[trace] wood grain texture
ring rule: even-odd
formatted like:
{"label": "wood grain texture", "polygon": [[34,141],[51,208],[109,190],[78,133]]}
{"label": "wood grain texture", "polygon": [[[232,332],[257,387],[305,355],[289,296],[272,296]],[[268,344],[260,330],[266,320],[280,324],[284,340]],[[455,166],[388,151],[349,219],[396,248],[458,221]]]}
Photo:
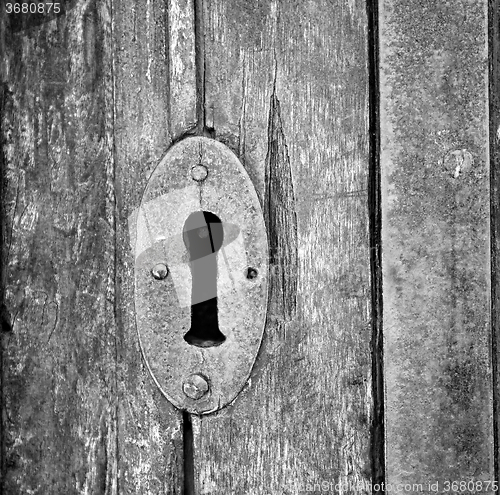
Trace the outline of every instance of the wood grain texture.
{"label": "wood grain texture", "polygon": [[56,20],[15,34],[9,32],[8,19],[3,21],[5,58],[3,66],[2,137],[6,186],[5,195],[7,238],[2,255],[6,258],[6,303],[13,322],[12,332],[2,335],[4,408],[3,417],[6,460],[3,476],[3,493],[117,493],[117,415],[114,302],[113,159],[113,102],[111,96],[111,24],[109,2],[85,2]]}
{"label": "wood grain texture", "polygon": [[191,130],[196,126],[198,118],[196,104],[197,93],[195,49],[195,25],[194,0],[168,0],[168,49],[169,86],[168,97],[170,105],[169,114],[170,132],[174,139]]}
{"label": "wood grain texture", "polygon": [[297,302],[297,279],[296,275],[298,268],[297,237],[297,218],[292,175],[289,156],[284,133],[279,100],[273,92],[270,102],[268,137],[268,149],[265,166],[265,193],[264,212],[269,240],[269,262],[272,272],[273,282],[270,286],[269,295],[270,303],[269,312],[272,317],[277,317],[285,321],[291,320],[295,317]]}
{"label": "wood grain texture", "polygon": [[218,414],[194,419],[195,476],[199,494],[232,493],[320,493],[327,485],[333,493],[335,483],[371,481],[369,445],[372,407],[371,389],[369,252],[367,187],[368,165],[367,23],[365,2],[321,1],[287,4],[265,0],[250,3],[234,0],[205,3],[206,123],[215,130],[215,138],[230,146],[238,155],[252,179],[263,204],[268,206],[269,236],[282,256],[271,270],[270,312],[261,351],[250,382],[233,404]]}
{"label": "wood grain texture", "polygon": [[[189,82],[189,70],[177,72],[171,58],[183,56],[185,52],[171,53],[173,32],[179,33],[186,19],[179,21],[185,2],[169,2],[170,12],[164,2],[138,1],[114,2],[115,76],[115,152],[116,214],[117,298],[116,314],[118,323],[117,346],[119,404],[120,493],[169,494],[182,494],[183,476],[182,466],[183,458],[181,415],[160,393],[147,370],[140,352],[135,319],[134,292],[134,258],[129,233],[129,218],[138,207],[149,176],[172,142],[172,133],[177,133],[186,126],[195,108],[195,99],[190,104],[179,99],[178,89],[184,84],[187,95],[194,94],[193,81]],[[194,33],[184,32],[188,46]],[[183,61],[189,66],[189,57]]]}
{"label": "wood grain texture", "polygon": [[178,119],[171,117],[168,89],[181,83],[169,80],[168,17],[165,5],[146,1],[140,2],[86,1],[55,20],[13,35],[2,16],[2,157],[3,207],[6,213],[4,253],[7,314],[14,324],[11,332],[2,334],[3,382],[3,493],[181,494],[183,488],[181,415],[157,391],[143,363],[136,335],[133,296],[133,255],[128,234],[128,217],[139,204],[146,179],[172,142],[170,129],[182,129],[189,107]]}
{"label": "wood grain texture", "polygon": [[500,408],[500,382],[498,374],[499,365],[500,333],[500,209],[500,76],[500,0],[490,0],[488,4],[489,10],[489,31],[488,35],[489,49],[489,97],[490,175],[491,180],[490,185],[491,235],[491,273],[492,323],[492,356],[493,388],[494,465],[495,480],[500,478],[500,468],[499,464],[500,454],[499,450],[500,440],[499,422],[500,418],[499,412]]}
{"label": "wood grain texture", "polygon": [[452,0],[445,2],[415,2],[407,0],[382,0],[380,35],[381,57],[382,219],[386,401],[387,483],[423,483],[423,493],[430,492],[427,483],[440,482],[439,491],[443,491],[445,480],[493,480],[492,391],[490,357],[490,234],[487,95],[487,1]]}

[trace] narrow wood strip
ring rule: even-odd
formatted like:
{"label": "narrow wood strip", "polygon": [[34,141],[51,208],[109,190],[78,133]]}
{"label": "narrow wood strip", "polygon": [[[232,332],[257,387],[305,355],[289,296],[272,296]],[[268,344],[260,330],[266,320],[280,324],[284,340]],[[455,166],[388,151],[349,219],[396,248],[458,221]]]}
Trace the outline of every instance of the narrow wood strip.
{"label": "narrow wood strip", "polygon": [[[4,347],[7,336],[12,330],[11,317],[6,303],[7,261],[7,257],[8,245],[6,241],[7,223],[6,205],[3,199],[0,203],[0,317],[0,346],[0,411],[5,411],[4,386]],[[6,470],[7,466],[6,451],[6,443],[8,434],[6,423],[2,417],[0,420],[0,493],[4,493],[5,489]],[[0,149],[0,198],[6,198],[8,184],[6,179],[7,173],[7,163],[3,146]],[[0,87],[0,115],[4,115],[7,104],[7,89],[6,85],[2,83]],[[3,35],[0,41],[0,57],[3,55],[4,45]],[[3,119],[0,118],[0,136],[4,135],[5,131],[3,127]],[[0,33],[4,33],[4,28],[2,20],[0,18]]]}
{"label": "narrow wood strip", "polygon": [[[185,83],[188,95],[192,90],[191,54],[182,59],[187,64],[185,70],[169,65],[169,57],[184,57],[182,36],[192,37],[188,2],[177,2],[174,11],[167,12],[167,2],[152,2],[148,0],[114,1],[114,57],[115,139],[117,234],[116,253],[118,266],[116,315],[118,327],[117,332],[119,442],[120,454],[120,493],[182,493],[183,481],[183,459],[182,414],[173,407],[161,393],[147,370],[141,355],[135,319],[134,294],[134,251],[129,234],[129,220],[139,206],[148,178],[171,144],[174,133],[179,133],[192,123],[193,108],[180,92]],[[177,29],[176,50],[170,48],[172,29]]]}
{"label": "narrow wood strip", "polygon": [[198,119],[197,110],[197,102],[199,98],[197,87],[196,52],[195,45],[195,9],[193,0],[168,0],[168,38],[167,42],[169,75],[169,79],[163,93],[169,99],[170,132],[174,140],[193,129],[197,124]]}
{"label": "narrow wood strip", "polygon": [[487,82],[487,1],[452,0],[447,2],[415,2],[411,0],[383,0],[380,2],[382,219],[386,404],[386,433],[387,483],[421,483],[424,491],[432,491],[428,483],[439,483],[439,492],[446,491],[446,481],[493,481],[493,441],[490,345],[490,237]]}
{"label": "narrow wood strip", "polygon": [[500,90],[500,2],[496,0],[490,0],[488,4],[489,8],[489,103],[490,170],[491,188],[490,196],[491,222],[491,269],[492,327],[492,349],[493,395],[494,402],[493,415],[494,437],[494,471],[496,480],[500,479],[499,453],[500,439],[499,423],[500,417],[500,383],[498,373],[499,368],[500,330],[500,225]]}

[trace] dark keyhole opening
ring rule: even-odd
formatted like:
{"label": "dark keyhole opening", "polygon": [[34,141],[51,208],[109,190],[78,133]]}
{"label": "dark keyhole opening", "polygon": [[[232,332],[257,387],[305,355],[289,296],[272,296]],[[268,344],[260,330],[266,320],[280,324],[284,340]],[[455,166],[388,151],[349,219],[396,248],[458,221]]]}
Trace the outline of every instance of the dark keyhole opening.
{"label": "dark keyhole opening", "polygon": [[222,223],[219,217],[211,212],[203,211],[196,211],[189,215],[184,225],[183,234],[183,239],[189,254],[192,279],[191,304],[191,329],[184,335],[184,340],[190,344],[200,347],[211,347],[221,345],[226,339],[220,330],[218,322],[217,289],[217,254],[223,243],[224,236]]}

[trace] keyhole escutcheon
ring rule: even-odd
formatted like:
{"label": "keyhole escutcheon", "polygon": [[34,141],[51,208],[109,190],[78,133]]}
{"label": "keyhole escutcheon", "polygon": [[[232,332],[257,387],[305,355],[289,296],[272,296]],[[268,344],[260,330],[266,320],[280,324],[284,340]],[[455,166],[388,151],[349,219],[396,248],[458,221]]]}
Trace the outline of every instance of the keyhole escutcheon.
{"label": "keyhole escutcheon", "polygon": [[203,415],[215,412],[231,403],[248,383],[263,340],[268,305],[269,249],[266,224],[259,197],[253,183],[238,157],[224,144],[214,139],[202,136],[189,136],[171,146],[148,180],[138,209],[132,211],[129,217],[130,244],[134,255],[134,298],[138,339],[144,361],[161,394],[175,407],[189,414]]}

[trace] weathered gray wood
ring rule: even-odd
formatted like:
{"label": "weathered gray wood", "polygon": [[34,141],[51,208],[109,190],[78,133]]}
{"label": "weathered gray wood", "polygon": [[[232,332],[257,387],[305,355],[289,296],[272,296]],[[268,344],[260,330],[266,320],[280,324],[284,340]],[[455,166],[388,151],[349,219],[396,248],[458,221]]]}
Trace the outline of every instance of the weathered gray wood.
{"label": "weathered gray wood", "polygon": [[[165,5],[151,2],[90,2],[77,6],[59,19],[12,35],[2,15],[2,139],[4,143],[2,158],[5,194],[1,201],[6,212],[4,253],[7,315],[13,320],[13,331],[2,335],[3,363],[3,493],[120,493],[182,493],[182,438],[181,415],[158,393],[141,359],[135,326],[133,296],[133,257],[128,234],[128,217],[137,206],[148,176],[172,141],[170,132],[180,132],[195,110],[184,104],[182,116],[172,118],[168,90],[186,82],[169,79],[168,37],[172,37]],[[180,28],[173,15],[174,29]]]}
{"label": "weathered gray wood", "polygon": [[117,453],[118,430],[116,369],[115,278],[113,174],[113,102],[111,88],[111,24],[109,2],[85,2],[54,21],[14,34],[10,33],[3,15],[4,42],[2,119],[3,161],[2,173],[5,177],[6,241],[2,255],[6,263],[6,304],[13,323],[12,332],[2,335],[4,408],[2,414],[6,459],[3,474],[3,493],[117,493]]}
{"label": "weathered gray wood", "polygon": [[[177,73],[174,61],[185,54],[172,39],[185,23],[191,24],[184,9],[186,2],[171,0],[167,6],[164,2],[138,1],[114,1],[115,77],[115,135],[116,225],[117,285],[118,303],[116,308],[119,333],[117,337],[118,356],[119,406],[120,493],[169,494],[181,494],[183,485],[182,470],[183,463],[181,414],[161,395],[145,366],[140,352],[135,320],[134,291],[134,257],[129,235],[129,218],[138,207],[148,178],[171,144],[173,135],[189,124],[190,115],[194,114],[195,100],[182,102],[179,98],[179,88],[183,86],[187,95],[194,94],[194,80],[189,80],[189,70]],[[183,36],[187,45],[192,44],[193,33],[185,32]],[[188,68],[193,62],[188,54],[182,59]]]}
{"label": "weathered gray wood", "polygon": [[[133,279],[134,260],[129,237],[129,217],[138,206],[149,175],[173,141],[203,123],[236,152],[254,182],[265,212],[270,243],[271,278],[270,309],[264,342],[250,382],[233,404],[218,414],[193,419],[196,493],[283,493],[335,491],[335,484],[370,482],[372,408],[368,209],[368,114],[367,23],[365,2],[344,0],[280,3],[276,0],[206,2],[204,11],[197,11],[198,45],[195,55],[195,4],[185,0],[122,2],[108,0],[77,5],[55,21],[12,34],[6,16],[1,17],[2,207],[5,211],[2,279],[7,317],[14,327],[2,335],[2,480],[4,493],[183,493],[182,419],[156,388],[143,363],[136,336]],[[405,0],[382,0],[382,85],[384,294],[388,482],[426,483],[449,480],[493,480],[489,306],[489,248],[486,83],[486,2],[459,0],[433,5]],[[347,485],[347,491],[370,492],[368,487]]]}
{"label": "weathered gray wood", "polygon": [[383,286],[384,290],[383,313],[385,348],[387,483],[422,483],[424,492],[430,492],[428,483],[439,482],[439,493],[446,490],[445,481],[493,481],[492,389],[490,359],[490,258],[487,60],[487,1],[454,0],[446,2],[415,2],[411,0],[382,0],[381,5],[380,28],[381,71],[382,205]]}
{"label": "weathered gray wood", "polygon": [[197,121],[196,102],[197,97],[195,47],[195,29],[194,0],[168,0],[168,37],[167,41],[168,46],[169,90],[167,94],[164,87],[163,95],[168,95],[170,120],[170,131],[173,139],[178,138],[196,125]]}
{"label": "weathered gray wood", "polygon": [[262,349],[248,386],[230,407],[218,414],[194,419],[196,493],[300,493],[312,486],[319,494],[318,484],[331,487],[340,482],[368,482],[371,475],[369,445],[372,407],[371,388],[369,254],[367,187],[368,164],[367,61],[367,23],[365,2],[325,1],[282,3],[271,1],[247,2],[235,0],[205,3],[206,125],[214,128],[216,138],[228,144],[238,155],[253,180],[266,212],[271,248],[271,274],[270,311]]}
{"label": "weathered gray wood", "polygon": [[498,374],[499,365],[500,333],[500,225],[500,100],[500,0],[492,0],[488,2],[489,9],[489,110],[490,124],[489,128],[491,180],[490,187],[490,196],[492,244],[491,254],[492,312],[492,351],[493,395],[494,459],[494,471],[496,479],[500,479],[499,464],[500,455],[499,448],[500,442],[498,425],[500,418],[499,414],[500,382]]}

